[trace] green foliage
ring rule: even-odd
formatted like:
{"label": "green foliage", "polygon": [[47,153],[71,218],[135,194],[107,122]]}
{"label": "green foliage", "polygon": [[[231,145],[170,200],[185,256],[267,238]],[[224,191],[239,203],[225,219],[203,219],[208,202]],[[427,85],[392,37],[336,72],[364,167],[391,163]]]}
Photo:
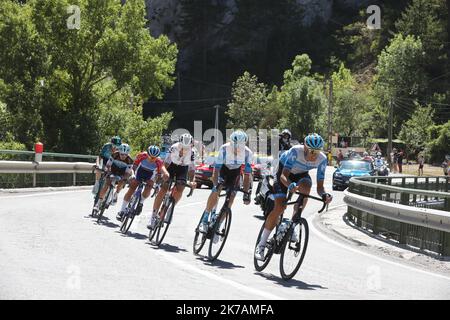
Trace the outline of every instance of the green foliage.
{"label": "green foliage", "polygon": [[[121,0],[48,0],[44,1],[32,0],[23,5],[11,0],[3,1],[0,11],[0,46],[7,49],[0,51],[0,77],[5,85],[0,91],[0,97],[6,104],[14,119],[14,136],[29,147],[36,139],[40,139],[48,146],[48,150],[81,153],[96,152],[102,142],[97,134],[98,128],[97,118],[101,105],[123,89],[131,91],[134,95],[146,99],[150,97],[162,98],[164,91],[173,86],[177,49],[164,35],[156,39],[151,37],[146,25],[144,0],[129,0],[123,5]],[[66,22],[69,17],[67,10],[69,5],[79,5],[81,12],[81,25],[79,29],[69,29]],[[108,79],[111,90],[103,91],[97,87],[102,85]],[[42,84],[38,80],[45,80]]]}
{"label": "green foliage", "polygon": [[365,136],[368,134],[363,129],[369,126],[371,125],[364,122],[371,121],[363,116],[370,111],[367,91],[360,88],[350,70],[345,68],[344,64],[342,63],[338,71],[332,74],[333,86],[333,131],[338,132],[342,135],[349,136]]}
{"label": "green foliage", "polygon": [[417,96],[423,88],[426,80],[423,70],[423,65],[424,53],[421,40],[409,35],[404,37],[400,34],[394,37],[389,45],[382,52],[378,58],[378,64],[376,68],[378,75],[376,84],[380,97],[387,98],[396,96],[401,97]]}
{"label": "green foliage", "polygon": [[309,133],[316,132],[323,135],[326,131],[324,124],[320,117],[325,110],[326,103],[323,91],[322,84],[309,75],[311,61],[307,54],[297,55],[292,64],[292,69],[285,71],[285,81],[278,95],[278,102],[283,112],[283,116],[278,122],[278,127],[289,128],[294,136],[301,139]]}
{"label": "green foliage", "polygon": [[402,124],[401,130],[398,138],[405,142],[407,149],[407,153],[417,153],[422,150],[430,139],[430,135],[428,129],[434,125],[433,117],[434,113],[433,108],[430,106],[423,107],[419,105],[417,105],[416,109],[409,120]]}
{"label": "green foliage", "polygon": [[440,125],[436,125],[429,128],[430,140],[426,147],[427,153],[430,161],[434,163],[441,163],[446,155],[449,154],[450,146],[450,120],[446,124]]}
{"label": "green foliage", "polygon": [[227,126],[230,128],[236,128],[247,129],[252,128],[257,129],[260,127],[260,123],[264,115],[264,108],[267,102],[267,91],[266,86],[262,83],[258,83],[257,77],[251,75],[247,72],[243,72],[245,73],[233,83],[232,94],[232,98],[229,104],[226,113],[228,117],[228,122]]}

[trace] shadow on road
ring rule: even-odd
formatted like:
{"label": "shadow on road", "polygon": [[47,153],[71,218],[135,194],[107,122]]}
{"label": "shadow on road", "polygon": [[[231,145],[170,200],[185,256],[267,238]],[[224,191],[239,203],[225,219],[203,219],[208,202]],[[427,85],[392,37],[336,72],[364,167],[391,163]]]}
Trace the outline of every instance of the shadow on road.
{"label": "shadow on road", "polygon": [[105,226],[109,228],[114,228],[121,227],[118,224],[111,222],[109,218],[104,216],[103,216],[99,223],[96,219],[97,218],[93,218],[96,220],[94,220],[95,224],[102,225],[100,226]]}
{"label": "shadow on road", "polygon": [[284,287],[295,287],[298,289],[306,290],[327,289],[329,289],[320,285],[309,284],[295,279],[291,279],[287,281],[282,279],[281,277],[275,276],[273,274],[269,274],[261,272],[256,272],[253,274],[261,276],[275,283]]}
{"label": "shadow on road", "polygon": [[245,267],[240,265],[236,265],[230,262],[225,261],[218,259],[217,259],[213,261],[209,261],[206,257],[202,256],[202,257],[199,256],[195,259],[202,261],[205,265],[217,267],[223,269],[230,269],[245,268]]}
{"label": "shadow on road", "polygon": [[253,217],[258,219],[259,220],[264,221],[265,219],[263,215],[253,215]]}
{"label": "shadow on road", "polygon": [[147,243],[152,246],[153,249],[158,250],[163,250],[168,252],[172,252],[176,253],[181,252],[187,252],[187,250],[183,248],[177,247],[179,246],[175,246],[168,244],[164,243],[157,247],[149,242]]}
{"label": "shadow on road", "polygon": [[149,237],[146,234],[134,233],[130,231],[129,231],[125,234],[123,234],[118,230],[117,233],[119,233],[123,236],[126,237],[130,237],[139,240],[147,239]]}

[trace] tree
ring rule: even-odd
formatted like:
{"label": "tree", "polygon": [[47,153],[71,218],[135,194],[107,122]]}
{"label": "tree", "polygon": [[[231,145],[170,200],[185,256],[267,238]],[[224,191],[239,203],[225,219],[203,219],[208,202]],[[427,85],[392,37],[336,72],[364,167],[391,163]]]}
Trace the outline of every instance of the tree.
{"label": "tree", "polygon": [[229,104],[226,113],[228,117],[228,128],[235,128],[248,129],[250,128],[259,129],[264,113],[264,109],[267,102],[267,90],[265,84],[259,83],[257,77],[251,75],[247,71],[233,83],[232,92],[232,98]]}
{"label": "tree", "polygon": [[448,122],[442,125],[436,125],[429,128],[429,133],[431,138],[429,144],[428,142],[426,148],[429,159],[432,163],[441,163],[446,155],[449,154],[450,146],[450,120]]}
{"label": "tree", "polygon": [[361,128],[364,127],[363,121],[364,119],[363,115],[367,112],[370,105],[367,98],[368,92],[357,83],[350,70],[346,68],[342,62],[338,71],[332,74],[333,86],[333,98],[334,102],[333,107],[333,130],[343,135],[348,136],[363,134]]}
{"label": "tree", "polygon": [[[388,111],[389,101],[398,98],[414,100],[423,93],[427,79],[423,69],[424,57],[423,47],[421,40],[409,35],[405,37],[400,34],[394,37],[389,44],[378,57],[377,72],[375,80],[375,94],[379,102],[378,112],[382,115],[388,115]],[[404,112],[394,114],[394,135],[400,131],[400,124],[408,118],[408,114]]]}
{"label": "tree", "polygon": [[292,68],[288,70],[284,73],[284,83],[278,96],[278,102],[283,111],[283,117],[278,121],[278,126],[282,128],[290,128],[293,135],[300,139],[309,133],[315,132],[323,134],[326,132],[326,128],[320,120],[320,115],[324,112],[326,103],[322,88],[322,84],[309,75],[312,63],[308,55],[304,54],[296,56],[292,64]]}
{"label": "tree", "polygon": [[[177,49],[175,45],[170,43],[167,37],[152,38],[146,27],[144,0],[129,0],[124,4],[119,0],[49,0],[45,1],[31,0],[24,5],[8,0],[0,11],[0,29],[0,46],[7,49],[0,51],[0,79],[3,79],[6,88],[1,92],[3,100],[14,117],[16,124],[16,137],[30,147],[36,138],[41,138],[49,149],[77,153],[96,152],[100,142],[97,133],[97,117],[100,104],[127,87],[136,96],[146,99],[153,97],[162,98],[164,90],[173,86]],[[81,12],[80,29],[68,29],[67,21],[70,15],[66,12],[69,5],[78,5]],[[114,88],[105,96],[95,94],[97,87],[108,80]]]}
{"label": "tree", "polygon": [[417,153],[422,150],[430,139],[430,134],[428,129],[434,125],[433,117],[434,113],[432,106],[427,106],[423,107],[417,104],[416,109],[409,120],[402,124],[401,130],[399,134],[399,138],[405,142],[407,149],[408,153]]}

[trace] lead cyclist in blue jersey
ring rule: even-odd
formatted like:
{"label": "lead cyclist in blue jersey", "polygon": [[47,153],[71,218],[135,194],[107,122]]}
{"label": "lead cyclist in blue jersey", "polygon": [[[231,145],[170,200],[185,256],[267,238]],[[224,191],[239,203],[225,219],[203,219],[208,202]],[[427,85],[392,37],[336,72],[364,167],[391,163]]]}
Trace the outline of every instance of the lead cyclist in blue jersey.
{"label": "lead cyclist in blue jersey", "polygon": [[[285,203],[288,192],[300,191],[304,194],[309,194],[312,184],[312,180],[309,174],[309,170],[317,169],[317,193],[323,198],[326,203],[330,203],[332,199],[331,195],[325,192],[324,185],[325,172],[327,164],[327,157],[322,151],[324,142],[321,136],[317,134],[309,134],[304,141],[304,145],[296,145],[283,154],[280,159],[274,185],[274,195],[275,203],[274,208],[268,215],[266,220],[264,229],[259,242],[255,249],[255,259],[264,261],[264,250],[270,234],[277,224],[279,217],[286,208]],[[303,209],[305,208],[308,198],[303,198]],[[298,237],[294,232],[293,238]]]}

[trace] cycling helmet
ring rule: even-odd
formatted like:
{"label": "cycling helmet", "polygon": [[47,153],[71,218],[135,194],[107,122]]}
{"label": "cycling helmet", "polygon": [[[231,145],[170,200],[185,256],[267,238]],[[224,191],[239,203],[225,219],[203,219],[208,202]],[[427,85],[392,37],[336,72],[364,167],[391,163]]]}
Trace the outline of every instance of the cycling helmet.
{"label": "cycling helmet", "polygon": [[381,152],[377,152],[376,155],[381,157],[382,156]]}
{"label": "cycling helmet", "polygon": [[293,137],[292,136],[291,132],[287,129],[285,129],[281,132],[281,136],[282,135],[286,134],[289,135],[289,138]]}
{"label": "cycling helmet", "polygon": [[130,153],[131,149],[129,145],[125,143],[121,144],[118,148],[118,150],[120,154],[124,154],[128,155]]}
{"label": "cycling helmet", "polygon": [[304,143],[308,148],[316,150],[322,150],[324,145],[324,141],[322,137],[319,135],[315,133],[314,134],[310,134],[306,137],[305,138]]}
{"label": "cycling helmet", "polygon": [[241,130],[236,130],[238,131],[234,131],[230,136],[230,140],[235,144],[244,144],[247,142],[248,138],[246,133]]}
{"label": "cycling helmet", "polygon": [[184,133],[186,134],[182,134],[179,139],[179,143],[180,141],[182,145],[186,147],[191,146],[193,141],[193,137],[188,133]]}
{"label": "cycling helmet", "polygon": [[147,152],[149,156],[156,157],[160,155],[160,150],[158,146],[152,145],[148,147]]}
{"label": "cycling helmet", "polygon": [[121,143],[121,138],[119,136],[115,136],[111,138],[111,143],[116,146],[120,146],[122,142]]}

